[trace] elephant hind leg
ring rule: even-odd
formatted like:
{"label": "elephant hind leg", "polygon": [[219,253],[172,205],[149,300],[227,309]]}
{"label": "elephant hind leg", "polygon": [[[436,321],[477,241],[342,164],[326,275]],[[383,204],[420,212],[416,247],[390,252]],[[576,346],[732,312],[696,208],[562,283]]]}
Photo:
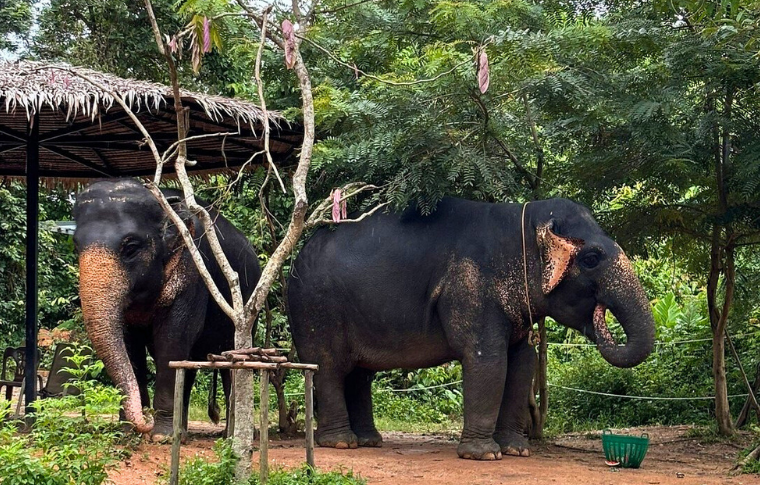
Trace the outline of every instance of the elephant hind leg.
{"label": "elephant hind leg", "polygon": [[375,373],[361,368],[356,368],[346,377],[345,390],[345,396],[351,429],[356,434],[359,446],[374,447],[382,447],[382,438],[375,426],[373,417],[371,387]]}

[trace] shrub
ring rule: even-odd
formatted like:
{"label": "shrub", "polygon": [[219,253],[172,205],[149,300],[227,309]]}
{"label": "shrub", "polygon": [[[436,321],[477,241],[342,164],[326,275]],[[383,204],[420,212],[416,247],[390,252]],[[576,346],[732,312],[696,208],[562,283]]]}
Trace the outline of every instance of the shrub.
{"label": "shrub", "polygon": [[[228,440],[219,440],[215,443],[214,450],[216,461],[210,462],[201,457],[197,457],[188,462],[181,467],[179,477],[179,485],[234,485],[234,470],[237,459]],[[292,470],[274,470],[270,472],[268,483],[272,485],[362,485],[367,483],[360,478],[354,476],[352,472],[334,471],[324,473],[313,469],[307,466]],[[250,480],[248,485],[256,485],[260,484],[258,475],[255,471]],[[164,483],[168,483],[168,475],[163,479]]]}
{"label": "shrub", "polygon": [[[80,348],[71,359],[70,370],[75,377],[75,386],[81,390],[80,395],[54,399],[45,399],[35,401],[34,424],[29,434],[19,434],[15,423],[8,421],[0,429],[0,481],[4,485],[100,485],[106,481],[108,468],[120,458],[115,446],[122,435],[118,431],[118,422],[111,421],[111,415],[118,410],[121,398],[117,390],[102,385],[95,380],[95,376],[103,369],[101,361],[92,362]],[[9,409],[0,410],[0,418],[7,417]],[[98,413],[108,413],[107,418]]]}

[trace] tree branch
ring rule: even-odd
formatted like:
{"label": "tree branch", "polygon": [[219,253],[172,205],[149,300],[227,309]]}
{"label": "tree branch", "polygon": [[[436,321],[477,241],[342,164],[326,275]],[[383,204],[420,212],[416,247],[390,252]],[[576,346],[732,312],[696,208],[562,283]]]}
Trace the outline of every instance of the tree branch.
{"label": "tree branch", "polygon": [[408,86],[426,83],[435,81],[453,72],[460,67],[472,61],[469,60],[469,59],[458,64],[450,69],[431,78],[412,81],[402,81],[398,82],[386,80],[370,74],[358,68],[355,64],[351,65],[341,60],[325,48],[318,44],[314,41],[298,34],[295,36],[306,41],[327,55],[333,60],[339,64],[351,69],[358,77],[359,74],[382,83],[395,86]]}

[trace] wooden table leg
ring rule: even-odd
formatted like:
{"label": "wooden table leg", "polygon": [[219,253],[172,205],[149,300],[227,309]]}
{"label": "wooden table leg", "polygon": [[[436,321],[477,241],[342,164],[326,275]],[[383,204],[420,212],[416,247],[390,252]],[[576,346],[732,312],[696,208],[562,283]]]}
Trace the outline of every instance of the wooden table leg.
{"label": "wooden table leg", "polygon": [[178,368],[176,374],[174,396],[173,423],[173,439],[171,455],[171,468],[170,485],[178,485],[179,481],[179,471],[180,451],[182,432],[185,371],[186,369]]}
{"label": "wooden table leg", "polygon": [[260,422],[260,483],[263,485],[267,483],[268,477],[268,442],[269,412],[269,371],[265,370],[260,370],[260,411],[261,415]]}
{"label": "wooden table leg", "polygon": [[309,370],[304,371],[305,383],[305,424],[306,446],[306,459],[307,463],[311,468],[315,467],[314,456],[314,440],[313,417],[314,408],[313,399],[313,378],[314,372]]}

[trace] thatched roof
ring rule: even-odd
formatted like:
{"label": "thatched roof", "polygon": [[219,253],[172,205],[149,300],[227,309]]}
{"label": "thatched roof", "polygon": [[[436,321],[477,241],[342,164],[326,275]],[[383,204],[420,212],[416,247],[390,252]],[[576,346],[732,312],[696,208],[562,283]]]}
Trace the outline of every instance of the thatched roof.
{"label": "thatched roof", "polygon": [[[145,176],[154,173],[155,162],[141,135],[130,118],[109,92],[117,92],[138,116],[162,151],[177,139],[173,96],[168,86],[150,82],[127,79],[83,68],[60,64],[25,61],[0,61],[0,175],[24,176],[26,172],[25,155],[29,126],[35,115],[39,117],[40,174],[43,178],[84,179],[117,176]],[[237,135],[197,140],[188,143],[189,157],[199,162],[194,169],[207,172],[241,165],[263,146],[263,112],[257,105],[246,101],[182,90],[183,105],[189,109],[190,136],[203,134],[233,132]],[[270,112],[271,141],[270,149],[276,161],[281,163],[289,158],[302,139],[301,128],[289,125],[277,112]],[[94,81],[101,89],[84,78]],[[254,163],[262,163],[260,156]],[[173,169],[167,165],[166,172]]]}

